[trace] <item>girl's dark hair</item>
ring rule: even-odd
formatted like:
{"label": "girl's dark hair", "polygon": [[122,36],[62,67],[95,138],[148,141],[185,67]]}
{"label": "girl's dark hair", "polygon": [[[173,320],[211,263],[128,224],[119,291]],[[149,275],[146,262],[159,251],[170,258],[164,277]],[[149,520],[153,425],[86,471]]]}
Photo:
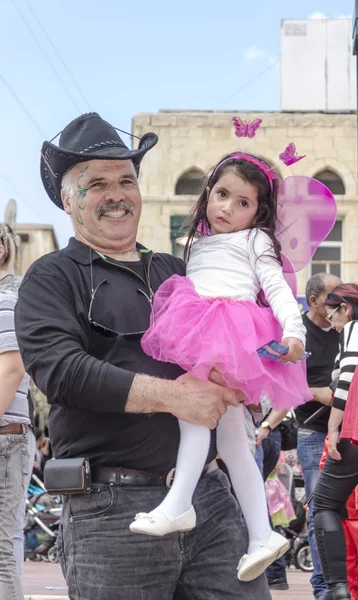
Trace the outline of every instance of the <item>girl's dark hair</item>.
{"label": "girl's dark hair", "polygon": [[348,283],[350,284],[342,284],[338,286],[331,292],[327,296],[325,301],[325,305],[333,309],[339,307],[343,303],[347,304],[350,309],[350,314],[351,320],[358,320],[358,284]]}
{"label": "girl's dark hair", "polygon": [[[275,235],[277,212],[277,200],[278,180],[272,180],[272,190],[268,179],[259,167],[243,158],[236,158],[230,154],[220,160],[218,164],[213,168],[211,173],[205,183],[198,199],[186,224],[189,226],[188,238],[185,248],[184,257],[185,263],[189,258],[191,246],[199,227],[210,230],[210,224],[207,219],[207,211],[208,197],[211,191],[222,175],[228,170],[232,171],[246,182],[256,187],[258,194],[258,209],[253,222],[249,228],[253,229],[258,228],[264,231],[272,240],[272,244],[273,254],[279,263],[283,264],[280,256],[281,246]],[[205,191],[208,186],[209,194]]]}

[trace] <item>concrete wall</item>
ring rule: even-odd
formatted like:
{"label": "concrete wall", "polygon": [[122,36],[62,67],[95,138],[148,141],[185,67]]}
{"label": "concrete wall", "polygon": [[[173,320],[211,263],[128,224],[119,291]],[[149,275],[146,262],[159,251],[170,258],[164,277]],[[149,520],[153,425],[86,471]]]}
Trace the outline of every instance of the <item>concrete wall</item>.
{"label": "concrete wall", "polygon": [[296,111],[300,110],[309,111],[316,110],[339,111],[355,109],[357,104],[356,93],[356,56],[352,56],[352,19],[310,19],[306,20],[284,19],[281,23],[281,46],[280,59],[281,81],[281,110],[288,111]]}

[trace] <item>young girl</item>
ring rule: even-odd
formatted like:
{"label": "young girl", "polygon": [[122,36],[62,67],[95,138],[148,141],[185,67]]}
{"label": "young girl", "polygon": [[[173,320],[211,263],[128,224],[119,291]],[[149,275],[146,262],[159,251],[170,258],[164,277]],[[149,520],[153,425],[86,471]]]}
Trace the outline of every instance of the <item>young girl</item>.
{"label": "young girl", "polygon": [[[186,277],[173,276],[158,289],[154,302],[155,322],[142,339],[142,347],[146,353],[161,361],[173,362],[200,379],[208,378],[213,367],[220,372],[229,388],[241,390],[246,404],[258,404],[264,395],[268,396],[275,408],[289,408],[311,398],[302,363],[286,365],[284,361],[298,361],[304,353],[305,331],[297,303],[283,275],[279,243],[275,237],[277,176],[267,164],[251,155],[236,153],[227,156],[215,167],[195,207],[186,252],[190,251]],[[270,529],[263,480],[248,446],[245,429],[243,405],[238,408],[229,406],[217,424],[217,450],[228,469],[234,490],[243,512],[249,533],[249,552],[239,561],[238,574],[239,580],[248,581],[255,578],[288,549],[287,540]],[[173,485],[161,505],[151,512],[138,514],[129,529],[134,532],[161,536],[174,531],[187,531],[195,527],[196,519],[192,497],[204,467],[210,444],[210,430],[202,426],[180,421],[181,438]],[[272,340],[282,342],[289,350],[279,363],[259,358],[256,350]],[[197,231],[205,228],[211,233],[192,244]]]}

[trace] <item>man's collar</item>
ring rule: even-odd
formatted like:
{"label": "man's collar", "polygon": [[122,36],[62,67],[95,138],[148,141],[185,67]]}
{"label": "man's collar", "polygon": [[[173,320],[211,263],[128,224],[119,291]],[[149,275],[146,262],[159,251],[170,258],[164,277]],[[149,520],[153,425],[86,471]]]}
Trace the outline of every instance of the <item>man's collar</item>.
{"label": "man's collar", "polygon": [[[71,237],[67,246],[61,251],[78,263],[85,265],[89,265],[91,261],[91,255],[92,257],[92,261],[103,258],[96,251],[92,249],[92,253],[90,246],[87,245],[73,237]],[[143,257],[145,259],[151,255],[152,252],[137,242],[136,247],[137,249]]]}

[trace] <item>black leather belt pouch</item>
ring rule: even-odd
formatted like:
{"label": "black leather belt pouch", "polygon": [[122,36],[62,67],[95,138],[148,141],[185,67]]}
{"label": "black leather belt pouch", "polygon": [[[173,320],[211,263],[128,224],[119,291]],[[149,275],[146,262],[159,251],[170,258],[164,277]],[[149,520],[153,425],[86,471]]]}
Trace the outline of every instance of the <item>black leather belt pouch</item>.
{"label": "black leather belt pouch", "polygon": [[77,458],[59,459],[53,459],[46,462],[44,470],[44,484],[48,492],[52,494],[88,494],[91,490],[91,473],[89,460],[86,458]]}

